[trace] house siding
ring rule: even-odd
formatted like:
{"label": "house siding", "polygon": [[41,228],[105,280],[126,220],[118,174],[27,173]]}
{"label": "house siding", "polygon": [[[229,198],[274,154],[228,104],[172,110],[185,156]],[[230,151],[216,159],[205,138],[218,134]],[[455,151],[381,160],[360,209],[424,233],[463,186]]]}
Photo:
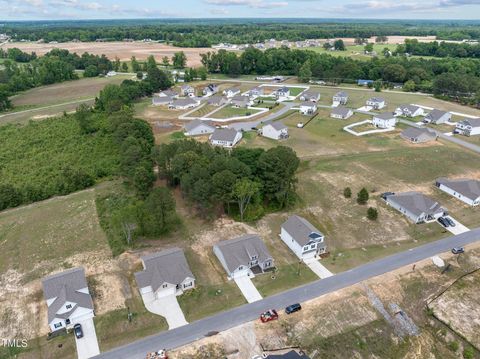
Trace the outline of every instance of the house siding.
{"label": "house siding", "polygon": [[480,197],[473,200],[455,191],[447,186],[440,184],[437,183],[437,187],[441,190],[462,201],[467,204],[471,206],[476,206],[480,205]]}

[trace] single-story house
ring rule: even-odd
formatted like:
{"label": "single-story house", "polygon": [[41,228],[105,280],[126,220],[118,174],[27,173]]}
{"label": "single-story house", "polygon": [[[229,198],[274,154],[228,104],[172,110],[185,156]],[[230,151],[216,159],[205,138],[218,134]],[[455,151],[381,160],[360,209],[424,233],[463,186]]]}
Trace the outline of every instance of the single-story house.
{"label": "single-story house", "polygon": [[436,133],[433,131],[427,128],[407,127],[409,128],[407,128],[401,132],[400,136],[406,140],[411,142],[414,143],[423,143],[431,141],[436,139],[437,137]]}
{"label": "single-story house", "polygon": [[347,104],[348,100],[348,95],[347,93],[343,91],[339,91],[332,97],[333,103],[337,103],[341,105],[343,105]]}
{"label": "single-story house", "polygon": [[309,222],[305,219],[296,215],[292,215],[282,224],[280,236],[282,241],[293,251],[298,258],[302,260],[315,257],[326,252],[326,246],[324,240],[324,235]]}
{"label": "single-story house", "polygon": [[288,138],[288,130],[287,126],[280,121],[270,121],[266,123],[265,123],[261,131],[262,135],[262,136],[273,139],[277,140],[284,139]]}
{"label": "single-story house", "polygon": [[398,116],[413,117],[422,116],[424,115],[424,111],[421,107],[413,105],[405,104],[406,105],[401,105],[395,109],[395,115]]}
{"label": "single-story house", "polygon": [[360,86],[364,86],[373,85],[374,81],[372,80],[359,79],[357,82],[357,85]]}
{"label": "single-story house", "polygon": [[207,104],[213,106],[221,106],[227,103],[228,101],[228,99],[222,96],[219,96],[215,95],[210,97],[207,99]]}
{"label": "single-story house", "polygon": [[176,91],[169,89],[162,91],[157,95],[160,97],[167,97],[174,98],[178,97],[179,94]]}
{"label": "single-story house", "polygon": [[135,278],[141,294],[153,292],[155,298],[164,297],[168,295],[181,295],[184,291],[195,288],[195,279],[189,267],[186,259],[183,250],[179,248],[171,248],[142,257],[143,270],[139,272],[135,273]]}
{"label": "single-story house", "polygon": [[187,96],[191,97],[195,95],[195,90],[192,86],[188,85],[182,85],[181,88],[181,93],[183,96]]}
{"label": "single-story house", "polygon": [[425,116],[422,122],[436,124],[440,124],[451,121],[452,115],[450,112],[441,111],[441,110],[434,109],[426,115]]}
{"label": "single-story house", "polygon": [[229,88],[223,91],[223,95],[227,96],[229,98],[234,97],[236,95],[240,94],[240,88],[236,87],[231,87],[233,88]]}
{"label": "single-story house", "polygon": [[160,96],[156,95],[152,97],[152,105],[157,106],[165,105],[169,105],[172,103],[173,99],[172,97],[164,96]]}
{"label": "single-story house", "polygon": [[258,86],[253,88],[248,91],[249,96],[253,98],[259,97],[264,95],[264,91],[263,87]]}
{"label": "single-story house", "polygon": [[184,98],[180,99],[174,99],[169,106],[169,108],[182,110],[185,109],[193,108],[199,105],[199,102],[191,98]]}
{"label": "single-story house", "polygon": [[69,329],[79,322],[95,317],[93,302],[88,287],[85,275],[85,270],[81,267],[77,267],[62,272],[45,277],[42,281],[43,292],[48,308],[48,323],[51,331],[56,331],[64,328]]}
{"label": "single-story house", "polygon": [[457,122],[455,130],[455,132],[465,135],[465,136],[480,135],[480,118],[475,118],[471,119],[464,119],[461,121]]}
{"label": "single-story house", "polygon": [[219,242],[213,246],[213,251],[226,271],[229,279],[245,276],[254,276],[274,267],[274,261],[266,246],[260,237],[254,234],[246,234],[236,238]]}
{"label": "single-story house", "polygon": [[210,96],[218,92],[219,88],[217,84],[208,84],[202,91],[203,95],[208,96]]}
{"label": "single-story house", "polygon": [[282,87],[281,87],[275,91],[275,95],[277,99],[289,97],[290,95],[290,90],[288,87],[284,86]]}
{"label": "single-story house", "polygon": [[242,133],[232,128],[221,128],[216,130],[211,134],[209,139],[211,144],[217,146],[221,146],[227,148],[231,148],[235,146],[242,138]]}
{"label": "single-story house", "polygon": [[386,112],[373,116],[372,123],[375,127],[381,128],[383,129],[395,127],[397,120],[393,113],[391,112]]}
{"label": "single-story house", "polygon": [[454,179],[440,178],[436,180],[436,186],[441,190],[459,199],[467,204],[471,206],[476,206],[480,205],[480,181],[471,179]]}
{"label": "single-story house", "polygon": [[381,195],[386,202],[386,203],[399,211],[410,219],[414,223],[432,222],[448,213],[448,212],[437,202],[419,192],[404,192],[402,193]]}
{"label": "single-story house", "polygon": [[231,100],[231,104],[233,107],[240,108],[246,108],[251,105],[252,105],[252,100],[247,96],[235,95]]}
{"label": "single-story house", "polygon": [[199,119],[186,123],[184,126],[184,134],[187,136],[193,136],[210,134],[214,132],[216,127],[212,125],[210,121],[206,121],[198,120]]}
{"label": "single-story house", "polygon": [[353,115],[353,111],[351,109],[341,106],[337,107],[332,108],[331,115],[329,115],[333,118],[340,119],[347,119]]}
{"label": "single-story house", "polygon": [[320,92],[312,90],[309,90],[302,92],[299,98],[302,101],[306,101],[315,102],[319,101],[321,96]]}
{"label": "single-story house", "polygon": [[317,110],[317,106],[316,103],[307,101],[308,102],[302,102],[304,103],[300,104],[300,113],[304,114],[305,115],[310,115],[314,114]]}
{"label": "single-story house", "polygon": [[372,97],[367,100],[366,103],[367,106],[371,106],[373,109],[378,110],[384,108],[386,105],[386,100],[380,97]]}
{"label": "single-story house", "polygon": [[287,352],[282,354],[270,354],[265,356],[265,359],[310,359],[306,354],[302,352],[298,352],[294,350],[291,350]]}

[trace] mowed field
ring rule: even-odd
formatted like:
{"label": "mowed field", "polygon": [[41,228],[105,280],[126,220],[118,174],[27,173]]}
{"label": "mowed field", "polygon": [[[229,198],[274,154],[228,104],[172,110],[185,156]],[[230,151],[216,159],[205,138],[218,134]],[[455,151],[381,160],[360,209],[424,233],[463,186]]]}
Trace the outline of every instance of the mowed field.
{"label": "mowed field", "polygon": [[54,44],[30,43],[23,43],[8,43],[2,47],[7,48],[16,47],[26,52],[34,52],[38,55],[42,55],[56,48],[66,49],[77,54],[81,55],[86,52],[97,55],[106,55],[109,59],[113,60],[117,57],[122,61],[129,61],[133,55],[139,60],[144,60],[152,54],[159,63],[164,56],[171,58],[175,52],[182,51],[187,55],[187,66],[201,66],[201,58],[199,54],[214,50],[210,48],[183,48],[152,42],[151,43],[145,42],[69,42]]}

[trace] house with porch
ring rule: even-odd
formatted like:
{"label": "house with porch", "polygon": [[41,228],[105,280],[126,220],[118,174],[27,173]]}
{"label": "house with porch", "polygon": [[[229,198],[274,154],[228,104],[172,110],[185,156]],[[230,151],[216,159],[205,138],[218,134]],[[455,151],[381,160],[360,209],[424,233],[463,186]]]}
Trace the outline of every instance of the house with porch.
{"label": "house with porch", "polygon": [[292,215],[282,224],[281,229],[280,238],[295,254],[300,260],[310,259],[327,252],[326,251],[325,236],[308,221],[304,218],[296,215]]}
{"label": "house with porch", "polygon": [[466,118],[461,121],[457,122],[455,130],[455,132],[466,136],[479,135],[480,135],[480,118]]}

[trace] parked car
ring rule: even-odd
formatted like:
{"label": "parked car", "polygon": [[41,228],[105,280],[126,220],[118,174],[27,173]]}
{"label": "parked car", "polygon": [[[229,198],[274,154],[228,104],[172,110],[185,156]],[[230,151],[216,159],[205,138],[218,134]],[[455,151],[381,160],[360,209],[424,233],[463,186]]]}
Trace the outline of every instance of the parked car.
{"label": "parked car", "polygon": [[269,310],[261,314],[260,317],[261,322],[264,323],[274,320],[278,319],[278,314],[276,310],[272,309]]}
{"label": "parked car", "polygon": [[459,254],[464,253],[464,248],[462,247],[455,247],[452,249],[452,253],[455,254]]}
{"label": "parked car", "polygon": [[74,333],[76,338],[79,339],[83,337],[84,335],[81,324],[77,323],[78,324],[75,324],[73,328],[74,328]]}
{"label": "parked car", "polygon": [[441,225],[445,227],[449,227],[450,225],[447,221],[445,217],[440,217],[439,216],[438,221]]}
{"label": "parked car", "polygon": [[381,198],[384,200],[386,200],[388,196],[394,195],[396,193],[392,192],[385,192],[381,194]]}
{"label": "parked car", "polygon": [[448,222],[449,226],[454,227],[456,226],[455,222],[449,217],[444,217],[444,219]]}
{"label": "parked car", "polygon": [[298,303],[294,304],[293,304],[287,307],[286,306],[285,313],[287,314],[291,314],[298,311],[302,309],[301,305]]}

